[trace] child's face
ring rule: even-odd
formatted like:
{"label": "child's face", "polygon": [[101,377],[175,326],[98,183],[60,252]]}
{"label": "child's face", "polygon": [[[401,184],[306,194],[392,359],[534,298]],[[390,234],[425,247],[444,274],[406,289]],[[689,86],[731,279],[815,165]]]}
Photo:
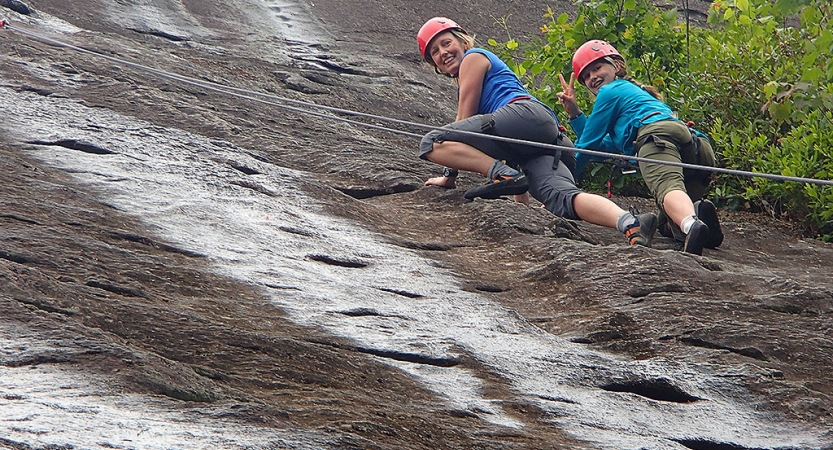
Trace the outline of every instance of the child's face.
{"label": "child's face", "polygon": [[440,34],[429,43],[428,53],[437,68],[442,72],[453,76],[457,76],[465,50],[461,41],[449,31]]}
{"label": "child's face", "polygon": [[615,66],[609,62],[603,59],[599,59],[588,65],[582,72],[580,81],[595,95],[597,94],[600,87],[615,80],[617,70]]}

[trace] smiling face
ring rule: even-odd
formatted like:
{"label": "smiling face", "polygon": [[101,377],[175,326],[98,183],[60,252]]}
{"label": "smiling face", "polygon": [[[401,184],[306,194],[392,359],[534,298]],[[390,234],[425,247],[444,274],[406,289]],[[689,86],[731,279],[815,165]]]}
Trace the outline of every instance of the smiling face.
{"label": "smiling face", "polygon": [[600,87],[615,80],[617,75],[617,67],[606,59],[600,58],[587,66],[580,75],[580,82],[586,86],[595,96],[597,94]]}
{"label": "smiling face", "polygon": [[450,31],[446,31],[439,34],[429,43],[428,50],[428,55],[436,67],[442,72],[455,77],[458,75],[461,62],[467,48],[466,43],[457,37]]}

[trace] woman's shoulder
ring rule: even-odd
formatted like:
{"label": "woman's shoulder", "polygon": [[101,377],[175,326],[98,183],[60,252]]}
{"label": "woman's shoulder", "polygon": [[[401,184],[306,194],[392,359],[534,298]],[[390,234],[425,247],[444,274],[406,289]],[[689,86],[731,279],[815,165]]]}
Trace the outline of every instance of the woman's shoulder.
{"label": "woman's shoulder", "polygon": [[612,101],[633,95],[629,88],[632,83],[621,79],[616,79],[600,87],[596,95],[595,103]]}
{"label": "woman's shoulder", "polygon": [[619,98],[623,99],[648,97],[652,99],[655,98],[651,94],[635,83],[624,79],[619,78],[611,82],[600,87],[597,96],[597,101],[601,98]]}

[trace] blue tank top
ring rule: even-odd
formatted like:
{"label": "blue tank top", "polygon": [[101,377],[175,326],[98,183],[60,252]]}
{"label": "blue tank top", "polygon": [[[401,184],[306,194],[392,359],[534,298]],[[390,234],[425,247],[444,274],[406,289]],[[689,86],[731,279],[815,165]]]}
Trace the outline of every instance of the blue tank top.
{"label": "blue tank top", "polygon": [[479,53],[484,55],[489,59],[491,66],[485,75],[479,104],[477,114],[488,114],[507,104],[512,100],[520,96],[529,96],[529,94],[513,71],[499,58],[493,53],[487,50],[479,48],[474,48],[469,50],[465,53],[464,57],[472,53]]}

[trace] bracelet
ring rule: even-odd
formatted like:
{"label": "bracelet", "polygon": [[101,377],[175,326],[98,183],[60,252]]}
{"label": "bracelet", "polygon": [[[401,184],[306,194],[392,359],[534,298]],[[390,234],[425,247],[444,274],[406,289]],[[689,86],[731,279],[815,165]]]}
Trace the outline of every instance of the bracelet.
{"label": "bracelet", "polygon": [[583,114],[582,110],[581,112],[580,110],[576,115],[572,116],[568,116],[568,119],[571,121],[577,118]]}
{"label": "bracelet", "polygon": [[457,169],[448,168],[446,167],[443,172],[443,176],[449,178],[453,178],[458,176],[459,172]]}

